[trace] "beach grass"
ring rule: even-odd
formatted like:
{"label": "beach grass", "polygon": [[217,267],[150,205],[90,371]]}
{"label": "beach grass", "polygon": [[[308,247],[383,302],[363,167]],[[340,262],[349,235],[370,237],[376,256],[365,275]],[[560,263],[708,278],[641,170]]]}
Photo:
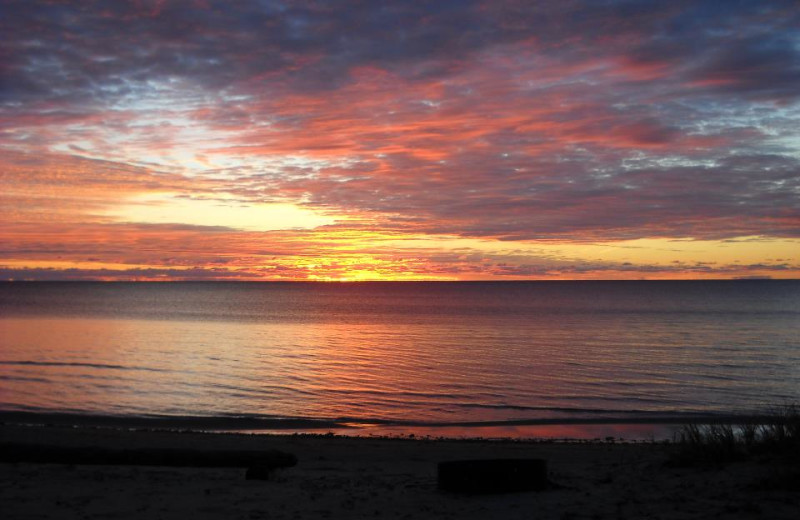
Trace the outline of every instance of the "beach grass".
{"label": "beach grass", "polygon": [[676,435],[676,449],[671,462],[681,465],[725,464],[745,459],[752,456],[777,456],[800,457],[800,405],[792,403],[772,407],[766,416],[736,423],[711,423],[707,424],[691,423],[682,426]]}

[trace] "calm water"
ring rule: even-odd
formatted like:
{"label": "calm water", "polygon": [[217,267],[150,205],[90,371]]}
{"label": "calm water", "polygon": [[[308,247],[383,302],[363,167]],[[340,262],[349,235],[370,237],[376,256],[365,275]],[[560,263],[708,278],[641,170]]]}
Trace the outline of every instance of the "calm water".
{"label": "calm water", "polygon": [[703,414],[754,413],[780,403],[800,401],[800,281],[709,282],[562,282],[326,284],[304,283],[0,283],[0,411],[63,412],[129,416],[239,416],[268,419],[309,418],[367,424],[459,423],[589,419],[636,420]]}

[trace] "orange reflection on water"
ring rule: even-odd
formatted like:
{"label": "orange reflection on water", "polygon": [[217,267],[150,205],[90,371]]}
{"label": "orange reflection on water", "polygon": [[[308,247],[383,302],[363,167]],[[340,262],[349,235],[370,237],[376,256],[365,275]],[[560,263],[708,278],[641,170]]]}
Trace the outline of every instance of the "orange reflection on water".
{"label": "orange reflection on water", "polygon": [[[165,321],[124,319],[61,318],[13,318],[0,320],[0,334],[3,344],[3,370],[11,376],[5,381],[2,402],[5,407],[107,413],[176,413],[194,406],[198,395],[185,389],[213,386],[215,378],[203,349],[207,336],[204,331],[188,324]],[[185,343],[197,345],[198,349],[170,348]]]}

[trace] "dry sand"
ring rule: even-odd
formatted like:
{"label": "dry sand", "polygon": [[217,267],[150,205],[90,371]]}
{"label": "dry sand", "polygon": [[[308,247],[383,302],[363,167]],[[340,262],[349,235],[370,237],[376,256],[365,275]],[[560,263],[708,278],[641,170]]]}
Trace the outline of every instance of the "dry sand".
{"label": "dry sand", "polygon": [[[126,431],[109,429],[5,426],[0,426],[0,441],[124,449],[141,447],[219,449],[278,449],[296,454],[300,462],[295,467],[277,471],[269,481],[244,480],[244,468],[191,468],[0,463],[0,516],[10,519],[56,518],[61,519],[139,518],[214,519],[307,518],[515,518],[538,519],[601,518],[747,518],[800,519],[798,468],[782,460],[756,459],[715,467],[680,468],[665,464],[673,447],[661,444],[551,443],[481,441],[445,441],[304,436],[279,436]],[[436,490],[436,465],[438,461],[471,458],[499,458],[503,457],[530,457],[547,459],[552,488],[545,491],[473,496],[446,493]]]}

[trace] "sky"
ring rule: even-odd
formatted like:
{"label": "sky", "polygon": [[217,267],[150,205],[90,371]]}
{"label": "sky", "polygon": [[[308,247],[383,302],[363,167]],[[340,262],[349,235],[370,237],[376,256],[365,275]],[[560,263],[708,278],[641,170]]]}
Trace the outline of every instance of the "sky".
{"label": "sky", "polygon": [[80,1],[2,0],[0,14],[0,280],[434,280],[800,278],[800,1],[611,1],[340,1],[196,0]]}

